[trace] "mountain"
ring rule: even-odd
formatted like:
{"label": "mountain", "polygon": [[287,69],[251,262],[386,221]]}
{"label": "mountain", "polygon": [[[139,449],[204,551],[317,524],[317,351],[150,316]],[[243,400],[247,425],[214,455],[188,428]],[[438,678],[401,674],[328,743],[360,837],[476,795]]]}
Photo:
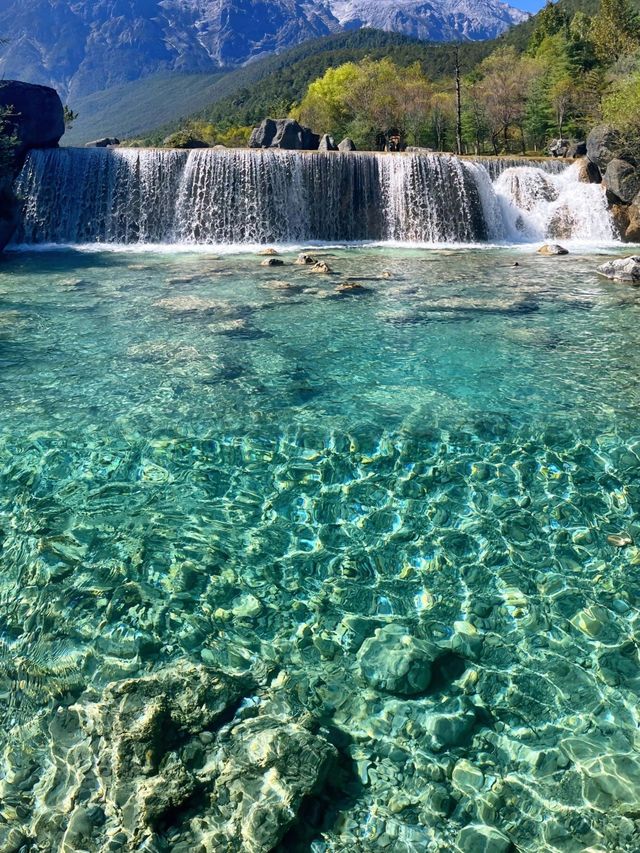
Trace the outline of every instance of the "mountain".
{"label": "mountain", "polygon": [[526,14],[495,0],[0,0],[0,32],[6,40],[0,52],[0,75],[54,86],[69,101],[154,74],[207,72],[238,66],[324,35],[369,26],[437,41],[486,39],[527,18]]}
{"label": "mountain", "polygon": [[529,18],[529,14],[513,8],[505,3],[494,0],[431,0],[427,3],[416,0],[330,0],[331,10],[344,29],[369,27],[385,31],[402,33],[423,40],[433,41],[482,40],[494,38],[515,24],[521,23]]}

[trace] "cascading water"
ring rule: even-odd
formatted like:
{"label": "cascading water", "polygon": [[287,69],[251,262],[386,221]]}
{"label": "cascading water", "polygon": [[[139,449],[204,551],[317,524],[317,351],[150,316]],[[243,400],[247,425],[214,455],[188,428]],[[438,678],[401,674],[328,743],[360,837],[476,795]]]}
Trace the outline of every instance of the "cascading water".
{"label": "cascading water", "polygon": [[588,241],[609,241],[614,239],[614,229],[602,186],[579,182],[579,164],[574,164],[560,174],[552,175],[531,167],[509,168],[502,172],[494,184],[496,194],[502,209],[502,216],[505,228],[504,237],[515,241],[529,240],[533,241],[547,238],[566,239],[576,238]]}
{"label": "cascading water", "polygon": [[546,237],[611,240],[613,231],[602,188],[580,183],[576,166],[560,170],[557,161],[548,161],[544,169],[514,161],[502,162],[499,170],[489,158],[468,159],[438,154],[309,153],[241,150],[58,149],[31,152],[17,181],[17,193],[26,201],[15,241],[24,244],[47,243],[246,243],[379,240],[462,243],[491,240],[538,240]]}

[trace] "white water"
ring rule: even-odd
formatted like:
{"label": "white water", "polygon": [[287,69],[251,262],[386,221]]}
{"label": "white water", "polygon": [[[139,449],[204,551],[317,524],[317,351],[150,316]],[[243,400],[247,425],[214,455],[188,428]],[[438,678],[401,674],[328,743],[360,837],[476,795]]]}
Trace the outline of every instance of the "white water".
{"label": "white water", "polygon": [[175,151],[138,149],[57,149],[31,152],[17,183],[17,192],[26,201],[15,242],[22,244],[238,244],[299,243],[307,241],[387,241],[428,244],[498,241],[525,242],[551,238],[601,242],[613,239],[613,228],[601,187],[579,183],[577,165],[560,172],[553,161],[538,168],[514,162],[498,169],[484,161],[462,160],[448,155],[422,154],[391,155],[232,150]]}
{"label": "white water", "polygon": [[559,174],[553,175],[531,167],[507,168],[495,181],[494,190],[501,208],[504,227],[503,238],[513,241],[538,241],[548,238],[603,242],[614,240],[614,228],[602,186],[578,181],[579,164],[575,163]]}

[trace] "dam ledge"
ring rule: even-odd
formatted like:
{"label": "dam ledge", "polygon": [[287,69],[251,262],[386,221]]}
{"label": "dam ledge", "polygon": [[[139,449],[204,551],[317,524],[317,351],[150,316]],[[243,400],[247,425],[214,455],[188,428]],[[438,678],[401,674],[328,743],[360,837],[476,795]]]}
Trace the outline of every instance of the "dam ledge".
{"label": "dam ledge", "polygon": [[173,149],[124,147],[96,148],[67,147],[31,151],[15,185],[23,204],[14,244],[275,244],[286,245],[382,243],[417,244],[536,243],[549,239],[607,243],[616,239],[603,188],[579,181],[579,163],[562,159],[474,156],[425,151],[389,152],[331,152],[236,148]]}

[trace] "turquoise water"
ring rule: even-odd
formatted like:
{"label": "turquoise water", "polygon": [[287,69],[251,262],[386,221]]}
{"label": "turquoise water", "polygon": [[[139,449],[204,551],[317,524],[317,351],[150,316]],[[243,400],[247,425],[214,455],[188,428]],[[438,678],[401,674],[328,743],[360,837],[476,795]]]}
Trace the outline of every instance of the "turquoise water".
{"label": "turquoise water", "polygon": [[[39,849],[178,849],[176,837],[191,844],[206,806],[191,803],[149,834],[153,846],[102,846],[120,827],[112,812],[79,847],[61,840],[77,802],[100,802],[100,785],[82,782],[91,738],[79,730],[68,743],[53,730],[60,709],[95,702],[110,683],[187,661],[255,676],[257,698],[284,721],[312,717],[339,752],[339,767],[283,844],[282,850],[454,850],[466,826],[495,826],[519,851],[637,851],[640,846],[640,757],[638,746],[640,551],[632,542],[640,536],[640,303],[634,289],[597,278],[595,254],[543,259],[530,249],[426,250],[364,248],[318,252],[337,273],[326,277],[297,266],[261,267],[257,255],[38,252],[8,254],[0,266],[0,374],[1,710],[0,818]],[[437,646],[441,656],[426,687],[412,692],[370,674],[363,649],[373,636],[383,645],[381,669],[393,658],[400,633]]]}

